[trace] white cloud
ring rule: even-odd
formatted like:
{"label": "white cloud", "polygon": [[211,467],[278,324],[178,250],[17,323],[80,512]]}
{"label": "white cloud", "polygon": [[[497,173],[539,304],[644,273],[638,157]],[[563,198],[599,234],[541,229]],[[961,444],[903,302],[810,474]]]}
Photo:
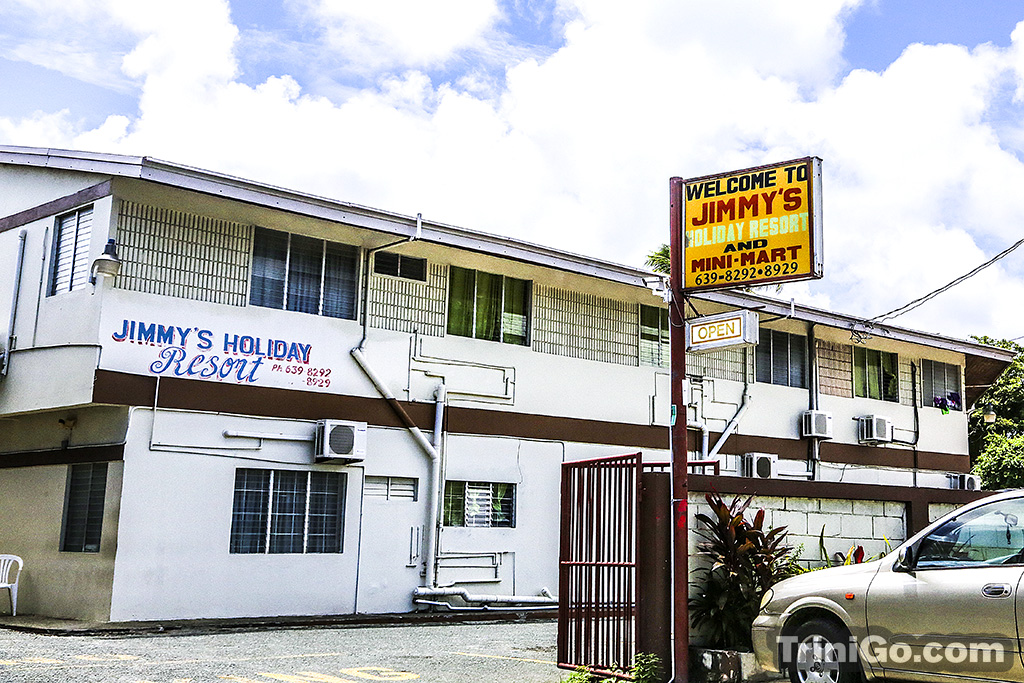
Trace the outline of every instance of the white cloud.
{"label": "white cloud", "polygon": [[500,16],[495,0],[435,0],[431,2],[419,2],[415,0],[377,0],[370,2],[355,0],[308,0],[308,10],[325,31],[328,45],[351,66],[360,70],[371,71],[395,66],[417,68],[443,64],[460,50],[483,47],[483,38]]}
{"label": "white cloud", "polygon": [[[173,7],[130,0],[109,0],[103,21],[134,37],[119,76],[140,83],[140,115],[110,117],[98,129],[82,129],[71,110],[0,122],[0,141],[75,147],[155,156],[380,208],[515,237],[638,266],[648,251],[667,241],[669,176],[694,176],[813,154],[824,157],[825,280],[786,286],[782,297],[869,318],[953,280],[1018,238],[1024,219],[1024,165],[1006,141],[1021,133],[1021,103],[1007,103],[1018,81],[1024,84],[1024,28],[1017,28],[1011,48],[912,45],[883,74],[857,70],[839,81],[843,21],[854,0],[686,2],[561,1],[558,12],[566,19],[564,46],[548,57],[511,60],[501,90],[471,70],[455,83],[433,83],[426,67],[464,54],[506,54],[492,44],[498,9],[493,3],[409,5],[325,2],[313,6],[326,25],[333,45],[364,66],[374,66],[373,85],[332,99],[312,93],[284,73],[252,86],[238,81],[238,35],[223,0],[191,0]],[[1015,311],[1024,288],[1020,253],[896,322],[961,336],[974,332],[1008,336],[1024,334],[1006,311]]]}

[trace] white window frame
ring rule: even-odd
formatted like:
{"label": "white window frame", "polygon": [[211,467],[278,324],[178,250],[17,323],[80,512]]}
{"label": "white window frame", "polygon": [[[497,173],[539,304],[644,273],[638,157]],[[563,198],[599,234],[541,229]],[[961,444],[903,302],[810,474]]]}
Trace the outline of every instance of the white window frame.
{"label": "white window frame", "polygon": [[56,217],[55,222],[48,296],[76,290],[88,284],[90,273],[90,251],[94,210],[93,205],[89,205]]}

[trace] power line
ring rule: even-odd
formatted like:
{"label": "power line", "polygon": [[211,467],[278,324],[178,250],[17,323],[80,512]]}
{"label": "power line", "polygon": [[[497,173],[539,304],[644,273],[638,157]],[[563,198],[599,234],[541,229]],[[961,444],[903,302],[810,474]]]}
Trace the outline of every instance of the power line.
{"label": "power line", "polygon": [[1024,239],[1021,239],[991,259],[945,285],[921,297],[893,310],[875,317],[866,321],[868,325],[900,316],[922,305],[933,298],[970,278],[1009,254],[1019,247],[1024,243]]}

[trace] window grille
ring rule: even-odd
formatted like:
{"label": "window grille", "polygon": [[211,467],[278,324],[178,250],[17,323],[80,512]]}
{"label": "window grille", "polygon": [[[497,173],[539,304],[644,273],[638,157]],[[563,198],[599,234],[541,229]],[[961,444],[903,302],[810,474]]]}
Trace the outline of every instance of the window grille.
{"label": "window grille", "polygon": [[254,232],[251,301],[252,305],[348,319],[356,319],[358,282],[358,247],[257,227]]}
{"label": "window grille", "polygon": [[51,267],[50,295],[73,290],[85,285],[89,281],[91,232],[93,213],[93,207],[89,206],[63,215],[57,218],[54,239],[54,246]]}
{"label": "window grille", "polygon": [[[448,266],[439,264],[428,264],[424,282],[415,280],[372,274],[368,305],[371,326],[382,329],[433,336],[443,336],[445,331]],[[374,254],[375,261],[381,254]]]}
{"label": "window grille", "polygon": [[807,341],[805,336],[761,328],[755,355],[755,375],[758,382],[794,387],[807,388]]}
{"label": "window grille", "polygon": [[829,395],[853,398],[853,357],[851,345],[821,340],[817,340],[818,366],[818,372],[821,393]]}
{"label": "window grille", "polygon": [[464,527],[515,527],[515,485],[507,483],[468,482],[462,481],[447,481],[445,484],[443,526]]}
{"label": "window grille", "polygon": [[537,284],[535,288],[533,347],[535,351],[584,359],[634,366],[638,365],[639,315],[638,305],[588,294]]}
{"label": "window grille", "polygon": [[531,299],[531,282],[525,280],[452,266],[449,270],[449,288],[447,332],[452,335],[470,337],[525,346],[529,344],[529,322]]}
{"label": "window grille", "polygon": [[67,483],[63,530],[60,550],[67,552],[99,552],[101,537],[108,463],[87,463],[72,465],[69,469]]}
{"label": "window grille", "polygon": [[239,468],[236,472],[230,541],[230,552],[247,554],[276,553],[343,553],[344,502],[347,478],[344,473],[249,469]]}
{"label": "window grille", "polygon": [[249,280],[249,262],[253,229],[248,225],[122,200],[119,213],[117,239],[122,268],[113,285],[120,289],[207,302],[241,306],[245,305]]}
{"label": "window grille", "polygon": [[405,500],[416,501],[418,497],[418,480],[414,478],[375,476],[366,476],[364,482],[364,491],[366,496],[383,498],[390,500]]}
{"label": "window grille", "polygon": [[710,378],[743,382],[748,375],[748,363],[745,348],[729,348],[700,353],[688,354],[686,361],[687,369],[687,374],[698,375]]}
{"label": "window grille", "polygon": [[959,411],[963,409],[960,382],[960,366],[929,360],[921,360],[920,373],[921,398],[923,406]]}

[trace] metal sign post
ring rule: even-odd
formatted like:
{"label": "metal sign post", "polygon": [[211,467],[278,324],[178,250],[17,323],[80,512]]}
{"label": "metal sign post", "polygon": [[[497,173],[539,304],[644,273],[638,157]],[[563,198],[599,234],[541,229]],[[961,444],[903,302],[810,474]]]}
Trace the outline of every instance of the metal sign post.
{"label": "metal sign post", "polygon": [[674,176],[670,181],[670,327],[672,426],[671,431],[673,531],[674,683],[687,683],[689,657],[688,484],[687,401],[685,395],[687,342],[706,348],[735,343],[757,344],[751,336],[756,330],[756,316],[745,317],[733,315],[708,317],[691,341],[685,338],[687,295],[694,292],[821,278],[823,273],[821,222],[821,158],[809,157],[786,162],[686,180]]}
{"label": "metal sign post", "polygon": [[673,518],[673,608],[674,619],[673,680],[677,683],[688,682],[689,644],[688,588],[689,581],[688,560],[687,462],[688,458],[687,412],[684,397],[684,384],[686,375],[685,356],[685,294],[681,260],[677,255],[682,253],[683,244],[679,243],[683,236],[683,179],[673,177],[670,182],[670,290],[671,294],[670,311],[671,400],[672,403],[671,456]]}

